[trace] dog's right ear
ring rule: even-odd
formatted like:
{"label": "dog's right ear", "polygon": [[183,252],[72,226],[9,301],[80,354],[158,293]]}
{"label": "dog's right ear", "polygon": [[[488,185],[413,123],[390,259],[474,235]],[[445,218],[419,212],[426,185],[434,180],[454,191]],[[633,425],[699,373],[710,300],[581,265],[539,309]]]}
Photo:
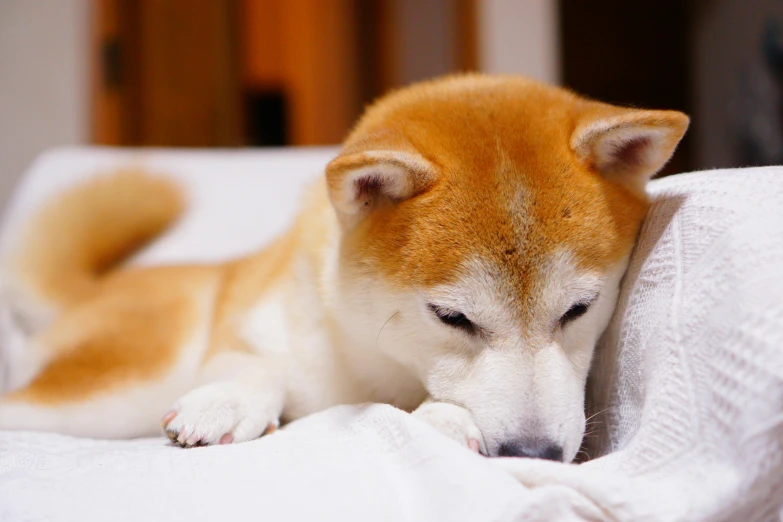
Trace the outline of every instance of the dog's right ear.
{"label": "dog's right ear", "polygon": [[688,128],[689,119],[685,114],[675,111],[663,111],[628,109],[597,103],[591,103],[591,110],[584,114],[571,138],[571,145],[578,157],[592,166],[606,178],[624,186],[645,199],[645,185],[650,178],[658,172],[671,157],[676,147]]}
{"label": "dog's right ear", "polygon": [[425,159],[416,153],[390,150],[372,150],[369,151],[340,155],[329,163],[326,168],[326,177],[329,196],[343,226],[350,227],[359,222],[375,209],[384,204],[395,204],[420,194],[430,186],[435,179],[434,167]]}

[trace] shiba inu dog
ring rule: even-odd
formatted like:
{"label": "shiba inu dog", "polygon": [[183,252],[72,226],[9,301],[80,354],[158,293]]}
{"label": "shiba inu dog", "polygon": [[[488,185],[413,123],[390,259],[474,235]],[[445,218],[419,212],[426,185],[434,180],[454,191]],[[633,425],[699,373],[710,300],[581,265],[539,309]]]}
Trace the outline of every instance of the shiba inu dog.
{"label": "shiba inu dog", "polygon": [[2,342],[10,360],[10,391],[0,399],[0,428],[43,430],[95,437],[133,437],[158,433],[161,425],[174,442],[185,447],[252,440],[286,422],[340,403],[385,402],[409,411],[463,445],[489,456],[523,456],[570,462],[576,455],[585,429],[584,389],[594,345],[610,319],[630,252],[647,209],[645,184],[669,159],[689,124],[680,112],[627,109],[588,100],[561,89],[512,76],[459,75],[416,85],[383,97],[366,111],[317,185],[310,188],[297,221],[289,231],[255,255],[216,266],[116,268],[124,258],[166,229],[183,210],[183,198],[175,185],[164,178],[127,171],[89,181],[59,196],[35,215],[16,250],[6,263],[6,293],[17,334],[4,333]]}

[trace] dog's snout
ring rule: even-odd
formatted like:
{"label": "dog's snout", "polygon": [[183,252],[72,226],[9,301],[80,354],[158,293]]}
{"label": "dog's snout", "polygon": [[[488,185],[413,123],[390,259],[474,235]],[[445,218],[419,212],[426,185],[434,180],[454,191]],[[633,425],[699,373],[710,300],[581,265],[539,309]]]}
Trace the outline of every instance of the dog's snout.
{"label": "dog's snout", "polygon": [[557,461],[563,461],[563,448],[560,446],[549,441],[522,439],[520,440],[508,441],[501,444],[498,450],[498,456],[534,458]]}

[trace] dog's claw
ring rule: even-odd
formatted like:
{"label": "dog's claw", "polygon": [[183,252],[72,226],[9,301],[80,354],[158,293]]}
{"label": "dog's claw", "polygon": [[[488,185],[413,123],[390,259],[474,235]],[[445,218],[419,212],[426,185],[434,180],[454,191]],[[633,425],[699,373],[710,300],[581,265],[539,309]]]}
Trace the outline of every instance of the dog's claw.
{"label": "dog's claw", "polygon": [[[209,444],[200,438],[197,438],[196,435],[192,435],[187,439],[184,432],[179,432],[168,429],[163,431],[175,447],[186,448],[209,446]],[[219,439],[218,444],[222,445],[231,444],[234,442],[234,437],[232,433],[226,433]],[[274,433],[277,429],[277,425],[274,423],[270,423],[262,434],[264,436]]]}
{"label": "dog's claw", "polygon": [[165,429],[172,420],[176,417],[177,413],[176,411],[172,410],[171,410],[164,415],[161,420],[161,426]]}

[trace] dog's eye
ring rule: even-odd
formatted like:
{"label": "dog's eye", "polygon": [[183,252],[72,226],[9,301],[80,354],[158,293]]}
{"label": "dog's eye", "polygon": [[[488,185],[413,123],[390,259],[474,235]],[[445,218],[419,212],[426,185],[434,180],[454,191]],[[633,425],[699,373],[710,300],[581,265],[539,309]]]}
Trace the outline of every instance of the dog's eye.
{"label": "dog's eye", "polygon": [[569,323],[577,319],[585,314],[588,310],[591,303],[576,303],[570,307],[568,311],[562,316],[559,322],[562,327]]}
{"label": "dog's eye", "polygon": [[476,332],[476,326],[462,313],[457,311],[451,310],[432,304],[428,305],[428,307],[438,318],[444,324],[451,327],[461,329],[471,334]]}

